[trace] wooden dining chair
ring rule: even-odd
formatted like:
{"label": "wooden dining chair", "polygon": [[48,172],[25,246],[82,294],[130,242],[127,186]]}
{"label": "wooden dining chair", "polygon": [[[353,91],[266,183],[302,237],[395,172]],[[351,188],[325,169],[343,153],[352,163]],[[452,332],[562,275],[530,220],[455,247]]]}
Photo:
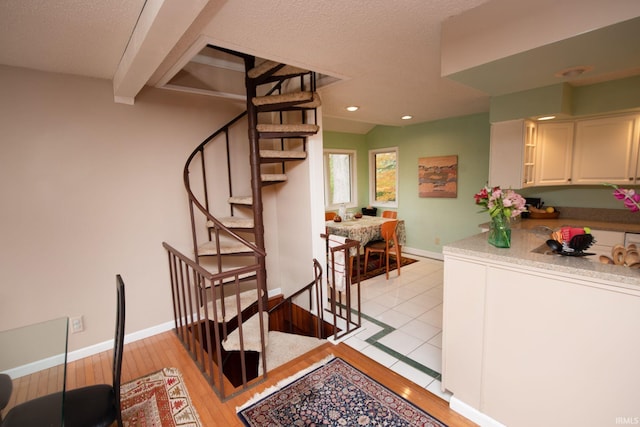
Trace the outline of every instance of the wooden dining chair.
{"label": "wooden dining chair", "polygon": [[10,409],[2,423],[1,427],[14,427],[60,425],[62,413],[65,427],[109,427],[115,421],[118,427],[122,427],[120,399],[120,385],[124,339],[125,313],[125,299],[124,284],[120,275],[116,275],[117,293],[117,305],[112,384],[101,384],[83,387],[67,391],[64,395],[64,407],[61,409],[62,397],[62,392],[46,395],[20,404]]}
{"label": "wooden dining chair", "polygon": [[398,219],[397,218],[397,211],[394,211],[387,210],[383,211],[381,216],[384,218]]}
{"label": "wooden dining chair", "polygon": [[398,242],[396,230],[398,222],[397,220],[387,221],[381,225],[381,235],[383,240],[371,242],[365,246],[365,271],[368,271],[368,264],[370,253],[376,253],[380,254],[379,263],[380,267],[384,256],[386,260],[386,279],[389,280],[389,262],[391,254],[393,251],[397,262],[397,267],[398,275],[400,275],[401,253],[401,248]]}

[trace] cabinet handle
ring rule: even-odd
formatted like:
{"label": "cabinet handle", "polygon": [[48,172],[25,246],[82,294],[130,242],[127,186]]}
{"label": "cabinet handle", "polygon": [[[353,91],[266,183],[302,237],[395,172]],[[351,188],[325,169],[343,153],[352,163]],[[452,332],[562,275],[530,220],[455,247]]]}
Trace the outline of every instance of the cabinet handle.
{"label": "cabinet handle", "polygon": [[635,179],[633,177],[629,177],[629,181],[633,181]]}

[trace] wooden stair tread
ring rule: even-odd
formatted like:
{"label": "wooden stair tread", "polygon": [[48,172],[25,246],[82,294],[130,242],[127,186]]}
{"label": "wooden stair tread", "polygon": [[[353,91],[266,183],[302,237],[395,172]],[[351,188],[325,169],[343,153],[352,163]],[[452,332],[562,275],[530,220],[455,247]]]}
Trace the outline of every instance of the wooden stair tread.
{"label": "wooden stair tread", "polygon": [[[223,318],[222,307],[223,304],[219,298],[215,302],[215,307],[218,321],[228,321],[236,317],[238,313],[236,295],[234,294],[224,298],[224,306],[225,312]],[[257,292],[252,290],[239,293],[240,307],[241,311],[243,311],[252,305],[257,302]],[[203,318],[208,318],[210,320],[214,320],[214,301],[209,301],[207,305],[207,316],[205,316],[205,308],[204,306],[200,308],[200,313]]]}
{"label": "wooden stair tread", "polygon": [[307,155],[306,151],[296,150],[285,151],[281,150],[260,150],[260,155],[261,159],[266,160],[302,160],[306,159]]}
{"label": "wooden stair tread", "polygon": [[[260,318],[259,313],[256,313],[248,319],[243,319],[242,325],[243,337],[243,347],[245,351],[249,351],[262,352],[262,341],[260,333]],[[240,327],[238,327],[226,337],[228,338],[222,342],[223,348],[227,351],[240,351]],[[265,349],[268,345],[269,312],[263,311],[263,326],[265,342]]]}
{"label": "wooden stair tread", "polygon": [[302,91],[296,92],[274,95],[266,96],[258,96],[253,98],[252,101],[255,106],[260,106],[278,104],[300,103],[304,103],[309,102],[313,100],[313,93],[309,91]]}
{"label": "wooden stair tread", "polygon": [[313,96],[311,101],[297,105],[297,107],[302,108],[316,108],[321,106],[322,104],[321,99],[318,93],[317,92],[313,92]]}
{"label": "wooden stair tread", "polygon": [[[239,280],[242,282],[249,280],[253,280],[257,277],[255,272],[249,272],[247,273],[243,273],[238,275]],[[230,276],[220,280],[216,280],[213,286],[224,285],[229,284],[235,282],[235,276]],[[204,268],[212,274],[218,273],[217,266],[209,266],[201,264]],[[223,267],[222,272],[232,271],[238,268],[237,266],[235,267]],[[207,288],[211,287],[207,284]]]}
{"label": "wooden stair tread", "polygon": [[260,132],[308,132],[317,133],[319,129],[319,126],[314,124],[257,124],[256,129]]}
{"label": "wooden stair tread", "polygon": [[313,109],[317,108],[321,106],[321,101],[319,95],[315,92],[312,99],[308,101],[287,101],[279,103],[267,103],[255,107],[260,112],[272,112],[297,111]]}
{"label": "wooden stair tread", "polygon": [[253,204],[253,200],[252,196],[233,196],[228,199],[228,203],[230,204],[243,205],[250,206]]}
{"label": "wooden stair tread", "polygon": [[[267,370],[270,371],[328,342],[324,339],[275,331],[269,331],[268,336],[268,341],[269,345],[266,348],[266,362]],[[258,375],[262,375],[262,363],[260,363],[258,369]]]}
{"label": "wooden stair tread", "polygon": [[221,246],[219,252],[214,241],[209,241],[199,246],[198,251],[199,256],[231,255],[238,254],[253,254],[250,248],[239,242],[235,242],[229,243],[225,242],[221,243]]}
{"label": "wooden stair tread", "polygon": [[274,182],[283,182],[287,181],[287,175],[283,174],[261,174],[261,180],[263,183]]}
{"label": "wooden stair tread", "polygon": [[[233,229],[236,228],[254,228],[254,222],[253,218],[248,218],[232,216],[227,217],[219,217],[217,218],[225,227]],[[207,227],[211,228],[214,225],[212,221],[207,221]]]}
{"label": "wooden stair tread", "polygon": [[258,124],[255,129],[259,132],[261,138],[291,138],[315,135],[319,130],[319,126],[314,124]]}
{"label": "wooden stair tread", "polygon": [[[282,64],[278,62],[272,61],[267,60],[247,72],[247,76],[251,79],[256,79],[266,75],[274,69]],[[282,68],[273,73],[273,76],[280,77],[292,76],[306,73],[309,71],[304,69],[288,65],[284,65]]]}

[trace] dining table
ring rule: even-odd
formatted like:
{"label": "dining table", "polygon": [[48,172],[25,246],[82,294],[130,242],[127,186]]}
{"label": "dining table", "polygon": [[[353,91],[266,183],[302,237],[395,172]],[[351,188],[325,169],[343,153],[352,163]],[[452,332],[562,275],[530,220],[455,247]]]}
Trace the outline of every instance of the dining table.
{"label": "dining table", "polygon": [[[363,216],[360,218],[355,218],[338,222],[331,220],[325,222],[327,234],[345,237],[352,240],[356,240],[360,242],[362,248],[369,242],[382,239],[381,232],[381,227],[384,222],[391,221],[395,219],[369,216]],[[406,240],[406,233],[404,220],[399,219],[396,231],[399,245],[404,245]]]}
{"label": "dining table", "polygon": [[11,392],[12,396],[7,407],[3,410],[4,414],[13,406],[44,395],[54,394],[59,395],[60,423],[55,425],[63,426],[63,417],[64,393],[66,385],[67,348],[68,336],[68,317],[58,318],[6,330],[0,331],[0,373],[8,375],[11,379],[12,387]]}

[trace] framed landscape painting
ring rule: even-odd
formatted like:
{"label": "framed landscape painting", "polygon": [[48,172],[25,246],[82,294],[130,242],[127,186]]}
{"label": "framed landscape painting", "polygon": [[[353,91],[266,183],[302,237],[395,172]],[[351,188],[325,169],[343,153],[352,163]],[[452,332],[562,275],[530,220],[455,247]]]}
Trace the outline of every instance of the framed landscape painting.
{"label": "framed landscape painting", "polygon": [[458,160],[457,155],[451,155],[449,156],[429,157],[419,158],[418,164],[419,180],[419,197],[424,198],[428,197],[453,198],[457,198],[457,168]]}

